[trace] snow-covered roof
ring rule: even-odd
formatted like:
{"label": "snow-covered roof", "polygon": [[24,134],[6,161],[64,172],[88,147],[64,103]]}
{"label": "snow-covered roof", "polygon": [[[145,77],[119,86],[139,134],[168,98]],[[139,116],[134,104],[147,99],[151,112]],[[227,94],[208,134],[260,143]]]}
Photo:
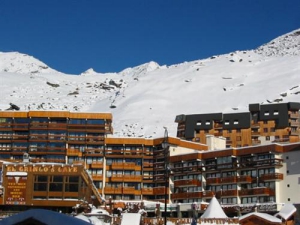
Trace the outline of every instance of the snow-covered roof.
{"label": "snow-covered roof", "polygon": [[281,209],[275,216],[277,217],[279,216],[284,219],[287,220],[296,212],[296,207],[292,204],[285,204]]}
{"label": "snow-covered roof", "polygon": [[252,212],[253,213],[249,213],[240,217],[239,220],[241,221],[251,216],[255,216],[274,223],[280,223],[280,225],[282,221],[276,217],[266,213]]}
{"label": "snow-covered roof", "polygon": [[200,217],[203,219],[215,218],[220,219],[224,219],[228,218],[224,212],[221,206],[216,198],[217,197],[213,197],[210,202],[209,205],[202,216]]}

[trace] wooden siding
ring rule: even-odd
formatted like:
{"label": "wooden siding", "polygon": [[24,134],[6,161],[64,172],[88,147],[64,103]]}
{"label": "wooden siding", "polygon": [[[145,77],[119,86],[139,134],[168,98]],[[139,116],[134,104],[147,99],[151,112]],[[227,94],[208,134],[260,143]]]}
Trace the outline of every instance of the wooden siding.
{"label": "wooden siding", "polygon": [[28,117],[28,112],[23,112],[17,111],[19,112],[13,111],[1,111],[0,114],[0,118],[24,118]]}

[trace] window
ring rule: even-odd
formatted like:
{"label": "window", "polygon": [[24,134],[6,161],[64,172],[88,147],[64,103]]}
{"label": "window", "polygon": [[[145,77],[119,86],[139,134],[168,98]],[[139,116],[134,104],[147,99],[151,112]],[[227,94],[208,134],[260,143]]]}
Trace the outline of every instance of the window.
{"label": "window", "polygon": [[48,177],[46,176],[38,175],[34,177],[34,191],[47,191],[48,181]]}
{"label": "window", "polygon": [[105,121],[101,119],[96,119],[92,120],[87,120],[87,124],[94,125],[104,125],[105,123]]}
{"label": "window", "polygon": [[239,122],[238,120],[234,120],[234,124],[236,125],[240,123]]}
{"label": "window", "polygon": [[63,176],[51,176],[50,178],[49,191],[55,192],[59,192],[63,191]]}
{"label": "window", "polygon": [[210,125],[210,121],[208,119],[205,124],[206,125]]}
{"label": "window", "polygon": [[226,120],[224,124],[227,125],[229,125],[230,124],[228,120]]}
{"label": "window", "polygon": [[268,128],[264,128],[264,132],[267,133],[268,132]]}
{"label": "window", "polygon": [[270,136],[267,136],[266,135],[265,140],[269,141],[270,140]]}
{"label": "window", "polygon": [[273,114],[274,115],[279,115],[279,111],[277,110],[275,110]]}
{"label": "window", "polygon": [[66,177],[65,192],[78,192],[79,188],[79,177],[77,176],[68,176]]}
{"label": "window", "polygon": [[269,116],[270,113],[268,112],[270,111],[266,111],[264,114],[265,116]]}

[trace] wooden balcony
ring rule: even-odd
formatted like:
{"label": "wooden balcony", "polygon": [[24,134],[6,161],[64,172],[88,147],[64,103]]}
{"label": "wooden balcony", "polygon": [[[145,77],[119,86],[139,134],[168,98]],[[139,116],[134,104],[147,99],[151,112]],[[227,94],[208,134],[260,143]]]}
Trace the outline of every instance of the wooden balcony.
{"label": "wooden balcony", "polygon": [[27,123],[14,123],[13,126],[13,130],[28,130],[29,128],[29,124]]}
{"label": "wooden balcony", "polygon": [[30,162],[37,163],[42,162],[46,162],[46,159],[36,158],[32,158],[31,157]]}
{"label": "wooden balcony", "polygon": [[27,147],[23,147],[17,146],[19,147],[15,146],[12,146],[11,149],[13,152],[20,152],[21,151],[22,152],[27,151],[28,148]]}
{"label": "wooden balcony", "polygon": [[217,192],[217,196],[224,197],[233,197],[238,195],[238,190],[234,189],[235,190],[225,190],[219,191]]}
{"label": "wooden balcony", "polygon": [[271,196],[275,195],[275,191],[272,189],[265,187],[261,187],[261,188],[245,189],[239,190],[239,195],[242,196],[253,196],[251,195],[258,196]]}
{"label": "wooden balcony", "polygon": [[11,147],[5,147],[1,146],[0,149],[0,151],[11,151]]}
{"label": "wooden balcony", "polygon": [[177,199],[187,199],[194,198],[192,199],[197,198],[202,198],[203,194],[203,192],[185,192],[183,193],[175,193],[171,194],[171,198],[174,200]]}
{"label": "wooden balcony", "polygon": [[133,187],[123,187],[123,194],[130,194],[134,195],[135,193],[135,188]]}
{"label": "wooden balcony", "polygon": [[82,156],[82,152],[79,151],[79,149],[67,149],[67,151],[66,151],[68,156]]}
{"label": "wooden balcony", "polygon": [[200,181],[196,179],[189,179],[187,180],[178,180],[174,181],[174,186],[176,187],[178,187],[183,186],[181,187],[188,186],[201,186],[201,181]]}
{"label": "wooden balcony", "polygon": [[202,197],[205,198],[212,198],[215,194],[215,192],[208,190],[207,191],[203,191],[202,193]]}
{"label": "wooden balcony", "polygon": [[260,160],[256,160],[246,161],[241,161],[240,164],[240,168],[249,168],[264,167],[268,166],[273,167],[282,167],[282,164],[283,160],[281,159],[264,159]]}
{"label": "wooden balcony", "polygon": [[283,174],[281,173],[273,173],[269,174],[263,174],[260,176],[260,180],[261,179],[264,181],[270,181],[283,180]]}
{"label": "wooden balcony", "polygon": [[123,179],[125,183],[126,182],[141,182],[142,180],[142,176],[140,175],[124,175]]}
{"label": "wooden balcony", "polygon": [[113,171],[114,170],[140,170],[141,168],[141,166],[139,166],[134,163],[112,163],[111,167]]}
{"label": "wooden balcony", "polygon": [[250,176],[237,176],[237,182],[240,183],[252,183],[252,177]]}
{"label": "wooden balcony", "polygon": [[1,134],[0,137],[1,140],[5,139],[3,140],[7,139],[9,140],[13,139],[13,134]]}
{"label": "wooden balcony", "polygon": [[290,124],[291,127],[299,127],[300,126],[300,122],[296,121],[291,121]]}
{"label": "wooden balcony", "polygon": [[115,187],[117,188],[113,187],[105,187],[104,190],[105,194],[122,194],[122,187]]}
{"label": "wooden balcony", "polygon": [[74,159],[73,164],[80,164],[84,165],[85,164],[84,160],[75,160]]}
{"label": "wooden balcony", "polygon": [[235,176],[231,176],[233,177],[225,177],[221,178],[221,183],[224,184],[236,183],[237,181],[237,177]]}
{"label": "wooden balcony", "polygon": [[221,178],[219,177],[209,177],[211,178],[206,178],[206,182],[208,185],[215,184],[220,184],[221,182]]}
{"label": "wooden balcony", "polygon": [[115,174],[111,176],[111,181],[114,182],[123,182],[124,175],[122,174]]}
{"label": "wooden balcony", "polygon": [[104,136],[87,136],[86,138],[87,142],[103,142],[104,140]]}
{"label": "wooden balcony", "polygon": [[154,193],[153,188],[143,188],[142,190],[142,194],[145,195],[153,195]]}
{"label": "wooden balcony", "polygon": [[258,132],[252,131],[251,134],[251,136],[261,136],[260,132],[256,131]]}
{"label": "wooden balcony", "polygon": [[48,138],[49,141],[62,142],[66,141],[66,135],[58,135],[50,134],[49,133]]}
{"label": "wooden balcony", "polygon": [[17,140],[27,140],[29,136],[30,135],[18,135],[14,134],[12,138],[12,139]]}
{"label": "wooden balcony", "polygon": [[171,194],[171,199],[175,200],[180,199],[187,199],[187,193],[186,192],[184,193],[175,193]]}
{"label": "wooden balcony", "polygon": [[103,162],[96,161],[92,161],[91,166],[91,168],[96,169],[102,169],[103,167]]}
{"label": "wooden balcony", "polygon": [[64,159],[58,159],[54,158],[56,159],[52,158],[54,159],[48,158],[47,157],[46,162],[60,163],[66,163]]}
{"label": "wooden balcony", "polygon": [[[166,187],[154,187],[153,190],[154,195],[165,195],[165,193],[169,193],[169,188],[167,188],[167,190],[164,188]],[[164,191],[166,190],[167,192]]]}
{"label": "wooden balcony", "polygon": [[65,123],[49,123],[48,125],[49,131],[50,129],[57,130],[63,130],[67,129],[67,124]]}
{"label": "wooden balcony", "polygon": [[92,174],[91,176],[94,181],[102,181],[103,179],[103,175],[101,174]]}
{"label": "wooden balcony", "polygon": [[294,119],[299,118],[299,113],[297,112],[298,113],[294,112],[289,112],[289,117]]}
{"label": "wooden balcony", "polygon": [[31,122],[29,125],[31,129],[47,129],[48,127],[48,123],[46,122]]}

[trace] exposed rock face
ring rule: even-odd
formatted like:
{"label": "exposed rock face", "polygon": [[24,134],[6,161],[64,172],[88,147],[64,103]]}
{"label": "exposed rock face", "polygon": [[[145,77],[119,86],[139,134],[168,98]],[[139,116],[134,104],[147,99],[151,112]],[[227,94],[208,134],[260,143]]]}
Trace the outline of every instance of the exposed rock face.
{"label": "exposed rock face", "polygon": [[276,56],[295,55],[299,55],[300,53],[300,29],[299,29],[279,37],[266,44],[259,47],[256,51],[259,54],[261,54],[265,56]]}

